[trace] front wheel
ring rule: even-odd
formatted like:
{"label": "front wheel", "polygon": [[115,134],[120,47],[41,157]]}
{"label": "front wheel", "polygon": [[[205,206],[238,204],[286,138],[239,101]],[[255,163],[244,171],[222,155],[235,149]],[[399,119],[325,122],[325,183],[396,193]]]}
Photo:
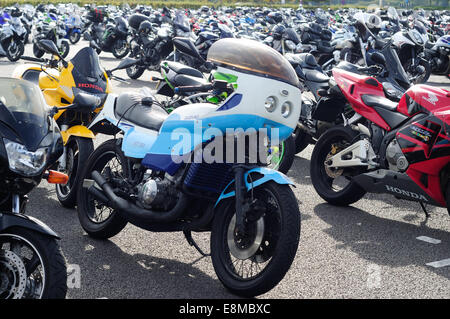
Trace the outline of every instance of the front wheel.
{"label": "front wheel", "polygon": [[120,59],[124,58],[129,52],[129,48],[126,40],[122,39],[120,39],[115,42],[111,51],[115,58]]}
{"label": "front wheel", "polygon": [[66,150],[66,167],[59,169],[70,177],[66,185],[56,184],[56,194],[60,202],[64,207],[71,208],[75,207],[76,203],[77,186],[80,182],[81,169],[86,162],[89,156],[94,151],[93,141],[86,138],[76,137],[65,146]]}
{"label": "front wheel", "polygon": [[424,69],[424,71],[418,75],[417,66],[413,66],[412,59],[409,59],[405,64],[404,68],[407,73],[408,77],[413,80],[413,84],[419,84],[426,83],[428,80],[431,74],[431,66],[429,62],[421,59],[418,65],[422,66]]}
{"label": "front wheel", "polygon": [[79,42],[80,38],[81,38],[81,34],[77,32],[72,32],[69,37],[69,39],[72,44],[77,44],[75,43]]}
{"label": "front wheel", "polygon": [[12,62],[15,62],[20,59],[24,52],[24,45],[21,41],[17,41],[11,40],[6,50],[6,55],[8,59]]}
{"label": "front wheel", "polygon": [[144,74],[145,68],[143,67],[141,67],[137,65],[134,65],[126,69],[126,72],[130,79],[137,79],[142,76],[143,72]]}
{"label": "front wheel", "polygon": [[62,58],[65,58],[69,54],[70,46],[68,42],[64,41],[61,42],[61,47],[59,49],[60,54]]}
{"label": "front wheel", "polygon": [[[235,200],[227,200],[218,207],[213,222],[211,233],[211,253],[212,261],[216,274],[223,285],[233,293],[240,296],[251,297],[263,294],[275,287],[284,277],[291,265],[296,254],[300,236],[300,214],[296,198],[288,185],[281,185],[271,181],[256,188],[253,193],[254,198],[257,202],[258,210],[247,212],[246,226],[244,234],[236,232]],[[254,216],[262,216],[258,218]]]}
{"label": "front wheel", "polygon": [[0,299],[64,299],[67,291],[67,272],[65,260],[58,243],[56,239],[27,229],[19,228],[11,228],[0,234]]}
{"label": "front wheel", "polygon": [[312,183],[316,191],[324,200],[333,205],[344,206],[351,204],[359,200],[365,195],[366,191],[361,187],[351,178],[352,174],[357,174],[357,168],[330,168],[325,163],[332,157],[349,146],[356,141],[357,133],[351,129],[341,126],[337,126],[326,131],[319,139],[314,148],[311,158],[310,174]]}

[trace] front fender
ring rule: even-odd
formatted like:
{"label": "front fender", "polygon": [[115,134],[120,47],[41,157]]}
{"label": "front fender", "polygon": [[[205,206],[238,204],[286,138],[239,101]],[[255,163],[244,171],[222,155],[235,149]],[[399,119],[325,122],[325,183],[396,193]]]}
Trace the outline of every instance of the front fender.
{"label": "front fender", "polygon": [[9,229],[15,227],[19,227],[31,230],[55,238],[60,239],[59,235],[58,235],[48,226],[39,220],[33,217],[26,215],[20,214],[16,214],[4,212],[0,212],[0,233],[5,232]]}
{"label": "front fender", "polygon": [[[248,191],[270,181],[274,181],[278,184],[287,184],[294,185],[294,183],[284,174],[278,171],[264,167],[258,167],[248,171],[244,173],[244,178],[246,185],[247,191]],[[234,184],[234,178],[225,188],[222,192],[215,204],[215,207],[224,199],[230,198],[235,196],[235,192],[234,188],[231,190],[227,191],[230,185]],[[258,173],[264,176],[252,182],[248,182],[248,175],[252,173]]]}
{"label": "front fender", "polygon": [[91,130],[84,126],[80,125],[78,125],[71,127],[65,131],[61,131],[61,133],[63,140],[65,146],[69,140],[71,136],[75,136],[93,139],[95,138],[95,135]]}

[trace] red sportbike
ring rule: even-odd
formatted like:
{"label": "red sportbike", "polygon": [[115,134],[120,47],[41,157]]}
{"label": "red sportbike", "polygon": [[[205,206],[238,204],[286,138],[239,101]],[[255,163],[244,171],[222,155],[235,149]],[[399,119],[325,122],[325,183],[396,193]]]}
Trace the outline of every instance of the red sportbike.
{"label": "red sportbike", "polygon": [[425,85],[416,85],[407,90],[399,102],[394,102],[386,98],[384,86],[373,77],[366,74],[371,68],[376,75],[377,67],[362,68],[342,61],[332,72],[338,88],[328,91],[329,96],[338,92],[344,96],[355,112],[351,119],[344,119],[344,124],[331,128],[320,137],[313,151],[311,161],[311,177],[313,185],[320,196],[328,202],[335,205],[348,205],[361,199],[366,192],[381,193],[389,193],[399,198],[420,202],[424,210],[424,203],[447,208],[450,214],[450,91]]}

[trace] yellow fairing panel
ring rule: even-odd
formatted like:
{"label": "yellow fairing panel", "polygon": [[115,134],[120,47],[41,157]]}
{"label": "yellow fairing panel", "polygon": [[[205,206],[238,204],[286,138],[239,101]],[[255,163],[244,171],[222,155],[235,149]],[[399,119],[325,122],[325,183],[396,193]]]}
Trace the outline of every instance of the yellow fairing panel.
{"label": "yellow fairing panel", "polygon": [[92,139],[95,138],[95,134],[90,130],[84,126],[80,125],[75,126],[69,128],[69,129],[65,131],[61,131],[61,133],[63,140],[64,144],[66,144],[70,137],[73,136],[83,137]]}

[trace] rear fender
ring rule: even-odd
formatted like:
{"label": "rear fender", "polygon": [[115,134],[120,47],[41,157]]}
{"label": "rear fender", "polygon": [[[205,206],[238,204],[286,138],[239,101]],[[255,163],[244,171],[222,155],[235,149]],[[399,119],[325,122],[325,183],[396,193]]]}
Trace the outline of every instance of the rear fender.
{"label": "rear fender", "polygon": [[[287,176],[280,172],[275,170],[264,167],[258,167],[247,171],[244,175],[244,180],[246,185],[247,191],[249,191],[261,185],[270,181],[274,181],[278,184],[284,184],[295,185]],[[234,178],[225,188],[222,192],[215,204],[215,207],[224,199],[230,198],[235,196],[235,192],[234,187],[230,187],[234,182]],[[258,173],[263,175],[262,177],[252,182],[248,180],[248,176],[253,173]]]}

